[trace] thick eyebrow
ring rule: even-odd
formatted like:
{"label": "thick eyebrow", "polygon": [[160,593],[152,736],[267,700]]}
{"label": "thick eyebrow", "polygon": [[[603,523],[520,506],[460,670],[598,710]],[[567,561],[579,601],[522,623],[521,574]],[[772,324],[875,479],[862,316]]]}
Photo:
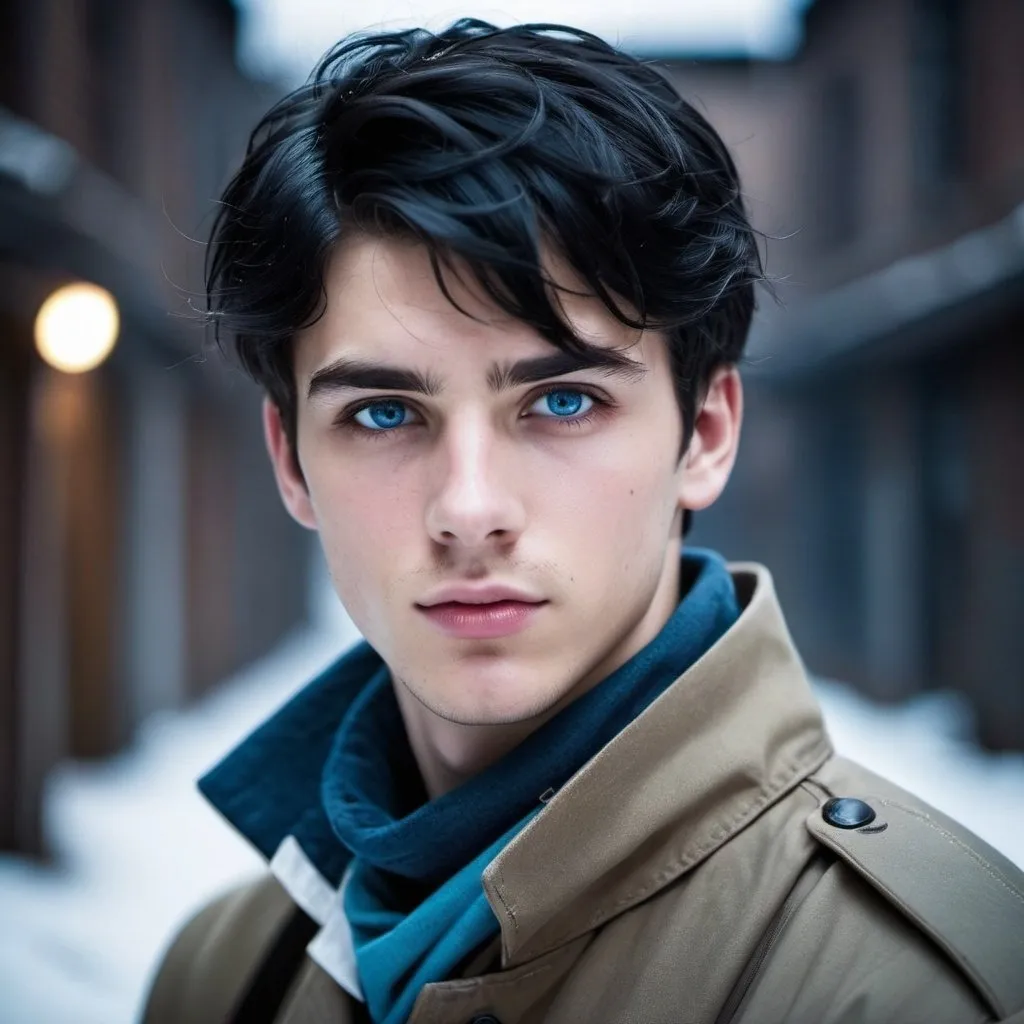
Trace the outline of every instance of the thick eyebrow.
{"label": "thick eyebrow", "polygon": [[[580,352],[559,351],[549,355],[525,359],[512,363],[491,365],[487,374],[488,387],[496,393],[583,370],[597,369],[605,376],[618,377],[628,381],[637,381],[645,376],[647,369],[643,364],[617,351],[594,346]],[[443,390],[443,384],[435,375],[412,369],[342,357],[313,373],[307,389],[308,398],[342,389],[404,391],[435,397]]]}
{"label": "thick eyebrow", "polygon": [[314,372],[308,385],[307,397],[311,398],[318,394],[345,389],[410,391],[435,396],[441,392],[443,386],[437,377],[429,373],[424,374],[417,370],[349,359],[343,357]]}
{"label": "thick eyebrow", "polygon": [[489,369],[487,377],[489,388],[497,392],[583,370],[598,369],[603,376],[620,378],[629,381],[637,381],[645,376],[647,369],[645,365],[616,350],[592,346],[580,351],[558,351],[552,354],[522,360],[509,364],[496,364]]}

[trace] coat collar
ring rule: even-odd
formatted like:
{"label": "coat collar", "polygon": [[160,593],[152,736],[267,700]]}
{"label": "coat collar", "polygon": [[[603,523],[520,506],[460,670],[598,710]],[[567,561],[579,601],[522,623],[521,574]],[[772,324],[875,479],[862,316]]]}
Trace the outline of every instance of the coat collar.
{"label": "coat collar", "polygon": [[558,947],[650,897],[702,861],[819,766],[832,753],[820,712],[784,621],[768,570],[754,565],[730,566],[743,612],[733,627],[692,667],[586,765],[550,801],[546,807],[487,867],[482,880],[490,905],[501,925],[503,965],[511,967]]}

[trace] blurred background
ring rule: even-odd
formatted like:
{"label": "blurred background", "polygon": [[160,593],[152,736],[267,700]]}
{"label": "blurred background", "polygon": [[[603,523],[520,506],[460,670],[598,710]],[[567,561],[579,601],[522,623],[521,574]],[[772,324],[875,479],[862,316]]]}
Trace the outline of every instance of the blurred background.
{"label": "blurred background", "polygon": [[[260,866],[257,857],[200,803],[192,779],[356,636],[329,589],[313,541],[281,511],[262,449],[256,390],[209,351],[200,319],[203,242],[216,201],[258,116],[343,33],[371,26],[336,0],[0,0],[0,852],[0,1023],[132,1021],[160,946],[201,899]],[[793,633],[817,682],[837,747],[922,794],[1024,865],[1024,81],[1024,6],[1017,0],[645,0],[599,8],[579,0],[509,0],[501,9],[383,0],[373,10],[388,26],[441,25],[467,13],[497,21],[554,20],[586,27],[664,66],[734,150],[779,299],[764,295],[749,350],[747,426],[739,466],[724,500],[697,518],[693,541],[772,568]]]}

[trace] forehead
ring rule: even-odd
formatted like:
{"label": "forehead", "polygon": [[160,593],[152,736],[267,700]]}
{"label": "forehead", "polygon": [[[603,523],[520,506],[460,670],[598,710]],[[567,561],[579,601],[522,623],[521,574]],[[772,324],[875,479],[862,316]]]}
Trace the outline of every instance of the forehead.
{"label": "forehead", "polygon": [[[295,351],[295,372],[301,388],[317,370],[342,356],[428,367],[451,361],[459,365],[541,355],[557,349],[529,326],[509,316],[486,297],[467,267],[457,264],[443,276],[453,302],[441,291],[426,247],[412,242],[361,236],[346,241],[329,258],[324,279],[326,304],[323,317],[299,334]],[[650,363],[650,337],[620,324],[598,299],[577,293],[583,290],[565,267],[552,265],[551,276],[570,291],[560,291],[557,299],[569,324],[580,338],[593,345],[624,350],[636,361]]]}

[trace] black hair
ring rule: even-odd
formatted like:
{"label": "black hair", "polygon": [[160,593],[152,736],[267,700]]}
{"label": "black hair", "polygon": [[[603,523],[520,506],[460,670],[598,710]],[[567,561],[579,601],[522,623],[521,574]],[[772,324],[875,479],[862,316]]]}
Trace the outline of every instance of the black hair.
{"label": "black hair", "polygon": [[478,20],[462,19],[437,35],[420,29],[345,39],[324,57],[307,81],[266,113],[250,138],[244,162],[222,197],[207,255],[208,310],[217,341],[231,337],[238,359],[278,406],[294,453],[297,399],[290,340],[323,312],[325,263],[339,240],[356,231],[411,238],[427,246],[439,285],[451,299],[444,275],[456,265],[468,269],[494,303],[564,350],[587,347],[566,325],[540,261],[545,248],[557,254],[624,325],[666,332],[686,448],[711,372],[741,359],[754,307],[754,286],[763,277],[756,236],[745,213],[736,167],[718,134],[659,70],[580,30],[539,23],[502,29]]}

